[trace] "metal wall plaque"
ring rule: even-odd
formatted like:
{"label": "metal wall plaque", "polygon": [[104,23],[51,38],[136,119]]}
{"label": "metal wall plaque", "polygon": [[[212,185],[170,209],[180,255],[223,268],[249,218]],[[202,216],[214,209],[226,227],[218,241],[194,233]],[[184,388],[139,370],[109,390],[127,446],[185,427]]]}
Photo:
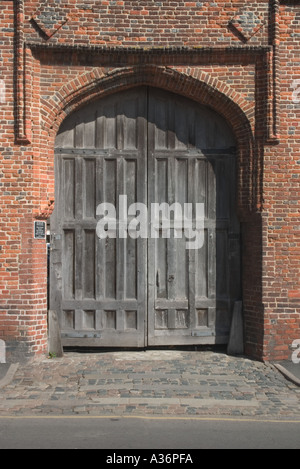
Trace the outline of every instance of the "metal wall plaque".
{"label": "metal wall plaque", "polygon": [[35,221],[34,224],[34,239],[46,239],[46,222],[42,221]]}

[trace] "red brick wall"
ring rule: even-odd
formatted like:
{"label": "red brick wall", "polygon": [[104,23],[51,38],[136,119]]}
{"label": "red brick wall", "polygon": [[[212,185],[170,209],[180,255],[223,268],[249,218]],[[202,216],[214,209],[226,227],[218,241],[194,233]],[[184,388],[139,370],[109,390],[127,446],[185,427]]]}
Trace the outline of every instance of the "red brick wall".
{"label": "red brick wall", "polygon": [[16,95],[18,91],[16,87],[16,77],[17,69],[16,62],[15,21],[16,12],[12,1],[2,1],[1,6],[1,22],[0,77],[5,83],[5,98],[0,105],[0,184],[1,188],[0,199],[0,221],[1,225],[0,238],[0,338],[6,341],[8,359],[16,359],[20,360],[41,350],[45,350],[47,334],[46,298],[45,253],[45,243],[33,240],[33,216],[38,197],[38,185],[34,175],[33,150],[31,146],[16,143]]}
{"label": "red brick wall", "polygon": [[89,100],[115,90],[142,84],[157,86],[182,94],[214,108],[230,122],[237,136],[239,151],[239,187],[238,208],[243,230],[243,293],[245,324],[245,349],[247,354],[259,359],[278,359],[290,357],[290,347],[294,339],[300,338],[300,250],[299,195],[300,141],[298,123],[300,104],[293,102],[293,85],[300,76],[300,4],[290,0],[251,1],[221,0],[196,2],[174,1],[58,1],[9,0],[1,2],[1,20],[0,79],[4,80],[6,89],[5,102],[0,104],[0,221],[0,338],[6,340],[11,357],[26,357],[46,350],[47,315],[46,262],[46,242],[33,240],[33,220],[47,217],[47,208],[54,199],[54,142],[56,133],[64,117],[78,106]]}
{"label": "red brick wall", "polygon": [[293,101],[293,87],[294,81],[300,78],[300,6],[298,2],[282,1],[280,9],[279,21],[280,41],[278,46],[279,60],[278,112],[280,124],[279,130],[280,136],[280,144],[272,148],[266,147],[264,158],[264,196],[265,200],[264,209],[264,221],[265,225],[263,283],[265,316],[264,321],[265,334],[264,341],[264,356],[270,355],[279,358],[289,356],[288,347],[295,339],[299,339],[300,315],[300,214],[299,206],[300,194],[300,134],[299,129],[300,105]]}

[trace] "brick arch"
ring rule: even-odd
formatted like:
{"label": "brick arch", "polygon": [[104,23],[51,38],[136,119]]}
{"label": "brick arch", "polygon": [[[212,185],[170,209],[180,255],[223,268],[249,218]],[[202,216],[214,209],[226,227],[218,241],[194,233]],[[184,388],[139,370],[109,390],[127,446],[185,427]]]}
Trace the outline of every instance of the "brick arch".
{"label": "brick arch", "polygon": [[211,108],[224,117],[231,127],[236,138],[238,153],[238,207],[241,212],[252,210],[259,205],[259,197],[257,191],[259,184],[257,180],[258,166],[255,160],[254,139],[253,133],[254,125],[254,111],[252,107],[241,95],[219,80],[202,71],[181,72],[175,69],[162,66],[146,65],[121,68],[115,69],[107,73],[101,68],[96,68],[91,71],[80,76],[62,87],[47,104],[48,110],[45,125],[53,139],[53,143],[60,126],[65,118],[74,111],[88,103],[109,94],[137,86],[146,85],[164,89],[184,96]]}
{"label": "brick arch", "polygon": [[47,121],[48,127],[56,132],[65,117],[79,107],[104,95],[134,86],[147,85],[165,89],[185,96],[211,107],[226,118],[238,136],[240,127],[245,130],[245,126],[250,130],[254,122],[254,112],[248,102],[238,93],[222,82],[203,71],[191,71],[191,73],[184,73],[172,68],[152,65],[119,68],[105,74],[102,68],[97,68],[76,78],[62,87],[48,103],[49,112]]}

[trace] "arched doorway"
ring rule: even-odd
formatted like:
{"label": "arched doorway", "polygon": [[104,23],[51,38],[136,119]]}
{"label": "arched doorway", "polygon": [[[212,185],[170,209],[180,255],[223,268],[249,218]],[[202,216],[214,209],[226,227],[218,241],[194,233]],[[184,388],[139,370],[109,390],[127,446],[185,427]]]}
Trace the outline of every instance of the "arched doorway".
{"label": "arched doorway", "polygon": [[[51,220],[52,245],[51,270],[50,308],[58,311],[64,345],[139,347],[161,345],[225,344],[228,340],[234,302],[241,299],[240,226],[236,214],[236,169],[235,140],[231,130],[223,118],[213,111],[181,96],[149,87],[139,87],[114,94],[85,106],[72,114],[64,121],[57,135],[55,165],[56,189],[55,211]],[[116,223],[107,224],[107,238],[101,239],[97,236],[99,219],[98,206],[106,202],[115,207]],[[167,204],[170,209],[168,226],[150,216],[152,204]],[[136,234],[142,223],[141,210],[128,213],[128,207],[137,202],[148,208],[147,232],[144,238]],[[197,238],[196,226],[201,217],[200,243],[188,249]],[[172,207],[182,207],[182,212],[172,212]],[[185,211],[186,203],[192,208],[190,213]],[[200,207],[197,219],[196,204]]]}

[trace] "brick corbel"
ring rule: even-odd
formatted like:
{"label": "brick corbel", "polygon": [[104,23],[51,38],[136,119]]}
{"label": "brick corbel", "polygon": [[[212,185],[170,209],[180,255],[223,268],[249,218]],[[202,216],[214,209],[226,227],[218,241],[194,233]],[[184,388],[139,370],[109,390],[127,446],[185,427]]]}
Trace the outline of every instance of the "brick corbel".
{"label": "brick corbel", "polygon": [[47,207],[45,207],[41,210],[35,214],[35,219],[38,220],[48,220],[52,214],[54,210],[55,202],[54,200],[50,200]]}

